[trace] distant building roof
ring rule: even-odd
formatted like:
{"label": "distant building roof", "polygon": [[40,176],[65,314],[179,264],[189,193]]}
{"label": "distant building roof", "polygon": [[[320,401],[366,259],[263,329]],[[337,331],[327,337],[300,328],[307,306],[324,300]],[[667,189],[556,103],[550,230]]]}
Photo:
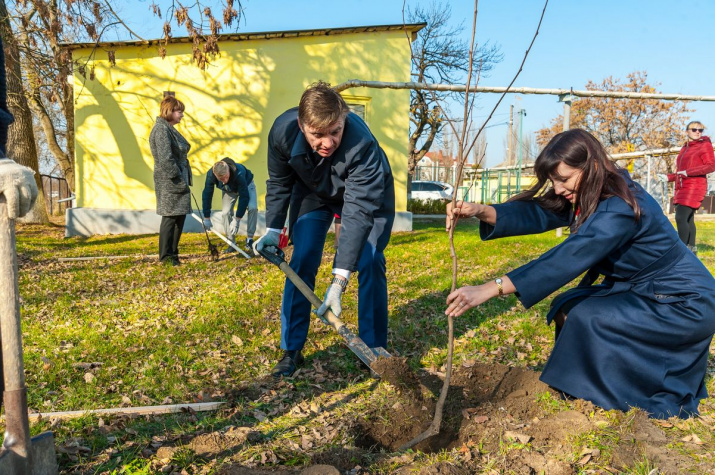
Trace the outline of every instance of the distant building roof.
{"label": "distant building roof", "polygon": [[[427,25],[426,23],[413,23],[411,24],[401,24],[347,27],[314,29],[259,32],[237,32],[218,35],[219,41],[239,41],[303,37],[320,36],[327,36],[347,34],[405,30],[411,34],[413,40],[416,33]],[[136,40],[76,43],[62,43],[63,47],[69,49],[91,48],[96,47],[143,46],[158,45],[162,43],[164,39],[153,39],[149,40]],[[188,43],[192,41],[190,37],[171,37],[168,43]]]}

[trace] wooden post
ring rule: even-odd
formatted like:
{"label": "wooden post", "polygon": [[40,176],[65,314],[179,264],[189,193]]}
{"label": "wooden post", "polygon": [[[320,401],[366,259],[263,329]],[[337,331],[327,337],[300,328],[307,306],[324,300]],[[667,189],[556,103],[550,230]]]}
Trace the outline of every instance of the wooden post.
{"label": "wooden post", "polygon": [[6,432],[2,449],[13,453],[16,457],[11,457],[13,466],[12,473],[23,474],[30,473],[29,458],[30,437],[22,349],[22,336],[20,324],[19,293],[17,270],[15,223],[8,215],[5,196],[0,193],[0,296],[0,333],[2,344],[2,361],[4,386],[3,403],[6,415]]}

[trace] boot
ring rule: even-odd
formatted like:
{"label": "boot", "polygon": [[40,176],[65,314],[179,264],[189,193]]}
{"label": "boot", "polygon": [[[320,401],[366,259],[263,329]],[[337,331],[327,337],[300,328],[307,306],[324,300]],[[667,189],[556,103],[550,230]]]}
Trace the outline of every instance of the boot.
{"label": "boot", "polygon": [[285,351],[283,356],[279,362],[274,367],[272,371],[272,376],[277,378],[284,377],[289,377],[293,375],[300,365],[301,366],[305,362],[300,350],[293,350],[291,351]]}

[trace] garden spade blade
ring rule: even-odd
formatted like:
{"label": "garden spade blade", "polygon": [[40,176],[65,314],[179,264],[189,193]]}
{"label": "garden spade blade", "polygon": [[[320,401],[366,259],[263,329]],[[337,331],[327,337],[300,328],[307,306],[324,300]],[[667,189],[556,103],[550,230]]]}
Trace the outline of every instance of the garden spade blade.
{"label": "garden spade blade", "polygon": [[[203,219],[199,219],[206,236],[208,246],[208,250],[212,260],[217,262],[219,259],[219,253],[217,247],[213,244],[209,238],[207,230],[205,225]],[[199,209],[197,201],[192,192],[191,195],[198,209]],[[191,215],[196,217],[192,211]]]}
{"label": "garden spade blade", "polygon": [[43,474],[52,475],[58,473],[52,432],[46,432],[30,439],[27,397],[27,391],[25,385],[19,303],[15,230],[15,222],[8,217],[5,196],[0,193],[0,295],[4,296],[0,301],[0,333],[2,337],[2,367],[4,387],[3,398],[6,431],[0,454],[0,475],[38,475]]}
{"label": "garden spade blade", "polygon": [[[370,348],[356,335],[328,308],[321,320],[333,327],[345,341],[352,352],[375,373],[372,364],[379,358],[388,358],[392,356],[382,347]],[[293,270],[284,259],[284,252],[275,246],[267,246],[258,252],[269,261],[277,266],[305,297],[309,300],[313,307],[318,308],[322,305],[322,301]]]}

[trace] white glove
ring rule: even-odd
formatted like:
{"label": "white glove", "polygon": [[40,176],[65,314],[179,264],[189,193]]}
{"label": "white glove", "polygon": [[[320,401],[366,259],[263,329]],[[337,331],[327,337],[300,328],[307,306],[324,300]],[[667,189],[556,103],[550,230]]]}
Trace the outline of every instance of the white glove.
{"label": "white glove", "polygon": [[323,317],[328,309],[332,310],[333,314],[339,317],[341,313],[341,299],[343,291],[343,287],[339,284],[333,282],[327,289],[322,305],[314,312],[320,317]]}
{"label": "white glove", "polygon": [[203,224],[206,230],[211,230],[212,226],[212,222],[211,222],[210,218],[204,218],[203,220]]}
{"label": "white glove", "polygon": [[229,227],[229,233],[231,236],[235,236],[238,232],[240,223],[240,218],[234,217]]}
{"label": "white glove", "polygon": [[9,219],[16,219],[25,215],[29,212],[35,202],[38,195],[38,191],[34,176],[35,172],[29,168],[18,164],[12,160],[5,158],[0,158],[0,191],[4,196],[7,203],[7,211]]}
{"label": "white glove", "polygon": [[666,183],[668,182],[668,178],[666,174],[656,174],[657,179],[662,182]]}
{"label": "white glove", "polygon": [[678,175],[682,175],[686,177],[688,176],[686,171],[684,170],[680,170],[682,171],[677,171],[677,172]]}
{"label": "white glove", "polygon": [[260,238],[254,242],[253,247],[255,252],[258,253],[265,247],[269,247],[271,246],[278,247],[279,245],[280,234],[275,231],[269,230]]}

